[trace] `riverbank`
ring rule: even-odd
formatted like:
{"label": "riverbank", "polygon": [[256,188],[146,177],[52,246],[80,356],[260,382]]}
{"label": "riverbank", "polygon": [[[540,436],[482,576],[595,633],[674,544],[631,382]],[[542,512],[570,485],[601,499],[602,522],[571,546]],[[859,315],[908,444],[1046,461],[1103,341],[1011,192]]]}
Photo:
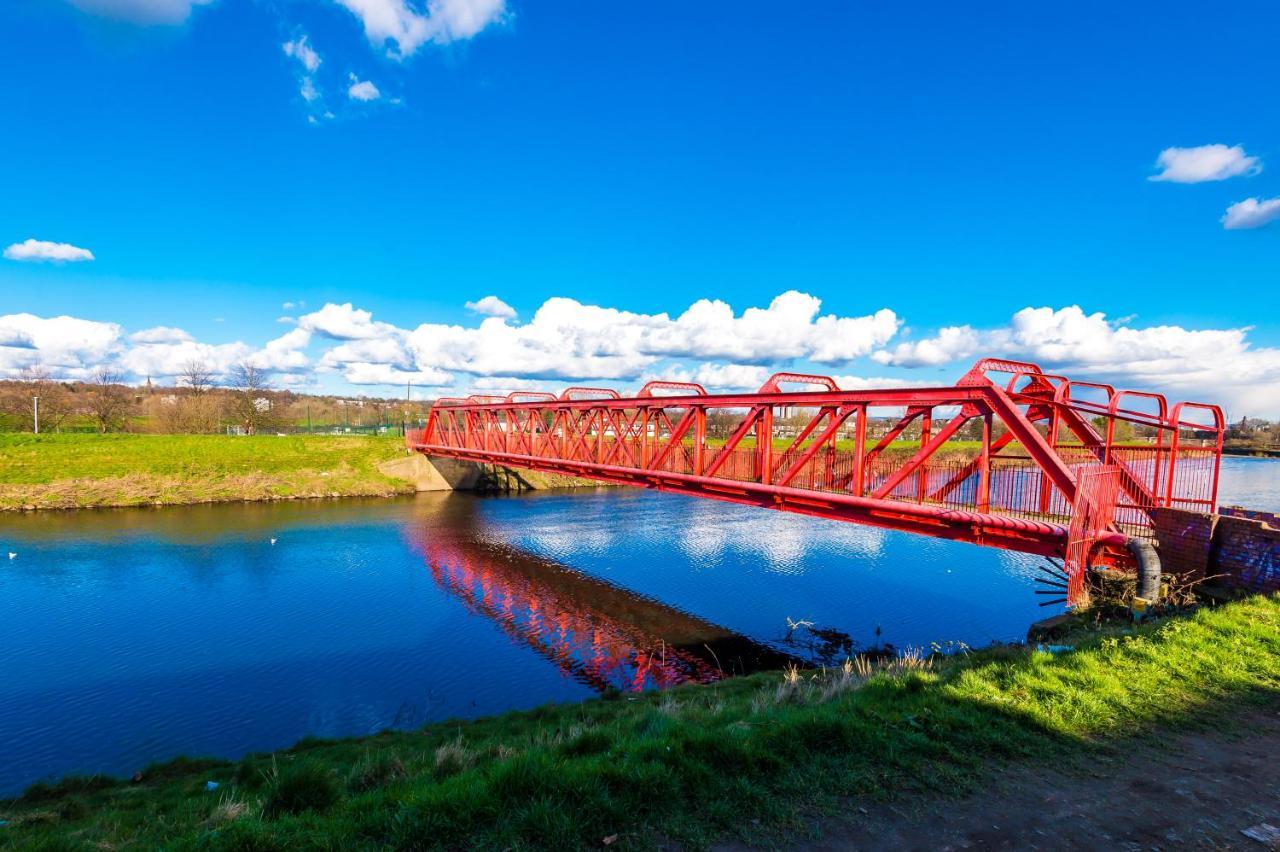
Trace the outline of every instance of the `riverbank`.
{"label": "riverbank", "polygon": [[[422,491],[421,478],[399,435],[255,435],[50,434],[0,433],[0,511],[166,506],[349,497],[390,497]],[[529,471],[504,471],[492,486],[501,489],[600,486],[596,481]],[[441,489],[451,487],[437,476]]]}
{"label": "riverbank", "polygon": [[0,510],[61,509],[300,499],[326,497],[383,497],[413,492],[412,485],[378,470],[381,463],[404,455],[403,441],[397,436],[228,436],[214,435],[74,434],[33,435],[0,433]]}
{"label": "riverbank", "polygon": [[1227,456],[1235,456],[1265,458],[1280,458],[1280,447],[1268,445],[1240,443],[1233,444],[1229,443],[1223,446],[1223,454]]}
{"label": "riverbank", "polygon": [[853,820],[903,796],[950,797],[975,789],[1001,771],[1122,755],[1137,742],[1158,743],[1164,736],[1229,727],[1238,713],[1280,708],[1280,599],[1259,597],[1136,628],[1111,628],[1069,638],[1075,649],[1057,654],[1012,646],[930,660],[906,656],[872,671],[864,662],[830,670],[764,674],[655,694],[624,696],[338,742],[305,741],[286,751],[230,761],[182,761],[143,769],[136,783],[79,778],[33,788],[21,799],[0,804],[0,845],[170,848],[537,847],[647,846],[665,839],[703,844],[728,835],[779,841],[808,826],[814,814],[840,814]]}

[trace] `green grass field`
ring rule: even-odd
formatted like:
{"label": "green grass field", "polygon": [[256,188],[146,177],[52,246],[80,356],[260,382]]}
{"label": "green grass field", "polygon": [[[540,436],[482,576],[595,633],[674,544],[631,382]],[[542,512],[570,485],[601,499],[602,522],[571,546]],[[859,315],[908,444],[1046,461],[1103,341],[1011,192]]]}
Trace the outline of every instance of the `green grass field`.
{"label": "green grass field", "polygon": [[407,484],[378,473],[377,465],[404,452],[399,436],[223,436],[213,435],[67,434],[41,435],[0,433],[0,509],[148,505],[274,499],[316,496],[374,496],[410,491]]}
{"label": "green grass field", "polygon": [[613,698],[339,742],[304,741],[288,751],[236,761],[182,761],[146,769],[137,783],[80,778],[32,788],[22,799],[0,803],[0,844],[16,848],[312,849],[381,848],[597,849],[606,837],[629,849],[668,838],[698,847],[726,834],[781,839],[815,813],[849,810],[860,801],[912,794],[951,796],[973,789],[1004,765],[1080,762],[1182,729],[1230,727],[1233,715],[1252,707],[1280,707],[1280,599],[1258,597],[1135,628],[1114,627],[1074,637],[1076,650],[1056,655],[1017,646],[929,660],[910,658],[870,671],[864,662],[833,670],[772,673],[636,697]]}

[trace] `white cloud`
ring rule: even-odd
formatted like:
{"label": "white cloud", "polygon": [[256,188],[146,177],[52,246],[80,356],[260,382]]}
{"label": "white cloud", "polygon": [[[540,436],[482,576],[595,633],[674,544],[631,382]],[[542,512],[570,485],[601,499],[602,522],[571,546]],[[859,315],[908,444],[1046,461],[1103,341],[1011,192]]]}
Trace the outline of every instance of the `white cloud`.
{"label": "white cloud", "polygon": [[419,11],[406,0],[336,0],[360,19],[370,42],[379,46],[391,45],[389,52],[402,57],[410,55],[425,42],[430,41],[440,44],[471,38],[490,25],[499,21],[506,15],[505,0],[427,0],[425,11]]}
{"label": "white cloud", "polygon": [[61,243],[32,239],[28,239],[22,242],[10,245],[4,251],[4,257],[12,260],[37,262],[48,261],[56,263],[90,261],[95,259],[93,254],[89,250],[66,243]]}
{"label": "white cloud", "polygon": [[821,301],[813,296],[793,290],[777,296],[767,308],[749,308],[737,317],[730,305],[720,300],[700,299],[672,322],[663,313],[653,317],[645,348],[647,352],[678,357],[723,358],[741,362],[767,362],[795,358],[806,358],[821,363],[841,363],[865,355],[894,336],[900,324],[894,311],[882,309],[871,315],[859,317],[818,316]]}
{"label": "white cloud", "polygon": [[252,347],[240,342],[215,345],[186,340],[136,345],[119,355],[118,360],[104,361],[120,368],[133,377],[151,377],[155,379],[173,378],[181,374],[190,362],[201,362],[215,374],[224,375],[236,364],[248,359],[253,353]]}
{"label": "white cloud", "polygon": [[1015,313],[1007,326],[983,330],[960,326],[942,329],[933,337],[878,352],[873,360],[896,366],[932,366],[946,363],[959,365],[981,356],[1000,356],[1032,361],[1051,371],[1060,372],[1072,378],[1102,381],[1128,387],[1163,391],[1172,396],[1224,404],[1234,410],[1269,416],[1280,414],[1280,348],[1254,348],[1247,339],[1249,329],[1191,329],[1170,325],[1135,328],[1108,320],[1103,313],[1085,313],[1079,306],[1026,308]]}
{"label": "white cloud", "polygon": [[302,328],[295,328],[277,338],[270,341],[259,351],[249,356],[248,360],[256,366],[272,372],[293,373],[304,371],[310,367],[310,360],[303,351],[310,342],[312,334],[309,330]]}
{"label": "white cloud", "polygon": [[1222,180],[1241,175],[1254,175],[1262,169],[1260,158],[1247,155],[1240,145],[1229,147],[1221,143],[1188,148],[1169,147],[1160,153],[1156,165],[1164,170],[1152,176],[1148,180],[1181,183],[1195,183]]}
{"label": "white cloud", "polygon": [[707,363],[700,366],[693,375],[692,380],[708,389],[747,390],[757,390],[771,374],[770,370],[762,366],[734,364],[715,364]]}
{"label": "white cloud", "polygon": [[866,377],[847,375],[834,377],[838,387],[844,390],[870,390],[903,387],[935,387],[940,385],[945,386],[952,383],[948,380],[936,381],[913,379],[905,379],[898,377]]}
{"label": "white cloud", "polygon": [[56,374],[80,377],[88,374],[94,368],[113,359],[122,349],[122,328],[115,323],[91,321],[67,316],[44,318],[27,313],[0,316],[0,329],[5,329],[8,339],[26,341],[22,347],[10,345],[0,349],[0,373],[12,375],[24,367],[39,364],[47,367]]}
{"label": "white cloud", "polygon": [[1224,229],[1252,229],[1261,227],[1280,218],[1280,197],[1263,200],[1254,197],[1231,205],[1221,219]]}
{"label": "white cloud", "polygon": [[179,328],[163,326],[155,326],[129,335],[129,340],[134,343],[141,344],[174,344],[194,341],[192,336],[184,330]]}
{"label": "white cloud", "polygon": [[350,76],[351,84],[348,90],[348,94],[351,99],[366,102],[372,101],[381,97],[381,93],[374,83],[370,81],[361,81],[354,74]]}
{"label": "white cloud", "polygon": [[[883,365],[930,368],[923,380],[837,375],[836,382],[846,389],[950,384],[974,358],[989,355],[1029,360],[1070,376],[1226,404],[1234,415],[1280,416],[1280,348],[1253,347],[1248,328],[1135,327],[1077,307],[1026,307],[995,328],[954,325],[917,340],[891,340],[900,323],[891,310],[850,317],[821,314],[819,301],[804,293],[784,293],[764,307],[736,312],[724,303],[700,301],[678,315],[637,313],[560,298],[548,299],[526,323],[491,315],[470,326],[426,322],[410,330],[382,321],[351,304],[329,304],[302,316],[282,334],[264,344],[200,342],[183,329],[160,325],[129,334],[117,324],[65,316],[44,318],[29,314],[0,315],[0,377],[15,375],[25,367],[41,364],[60,377],[85,378],[101,365],[119,368],[135,379],[175,377],[190,360],[202,360],[220,375],[245,359],[276,374],[276,382],[301,387],[324,375],[350,384],[447,388],[449,392],[559,389],[564,383],[637,387],[650,377],[699,382],[712,391],[755,390],[773,372],[830,373],[822,359],[861,351]],[[826,336],[833,329],[849,329],[854,336],[834,347]]]}
{"label": "white cloud", "polygon": [[284,43],[282,47],[285,54],[298,60],[308,73],[314,73],[323,62],[317,52],[312,48],[306,35],[303,35],[295,39]]}
{"label": "white cloud", "polygon": [[[322,59],[311,45],[308,36],[302,35],[292,40],[287,42],[282,45],[283,52],[288,56],[296,59],[302,69],[299,74],[299,92],[302,98],[308,103],[313,103],[320,99],[321,94],[316,85],[314,75],[322,63]],[[316,123],[316,117],[312,114],[309,119],[312,123]]]}
{"label": "white cloud", "polygon": [[517,315],[516,311],[509,305],[494,295],[488,295],[474,302],[469,301],[464,304],[467,309],[482,315],[510,319],[514,319]]}
{"label": "white cloud", "polygon": [[396,385],[403,386],[410,381],[415,386],[421,388],[430,387],[441,388],[449,384],[453,377],[448,373],[436,370],[405,370],[386,364],[356,362],[345,366],[342,375],[345,380],[356,385]]}
{"label": "white cloud", "polygon": [[635,379],[662,358],[728,359],[738,364],[765,364],[803,358],[826,363],[844,362],[868,353],[891,338],[898,326],[896,314],[885,309],[863,317],[818,316],[819,299],[792,290],[775,298],[767,308],[748,308],[739,317],[726,302],[701,300],[673,320],[668,314],[640,314],[556,297],[546,300],[527,324],[513,324],[500,317],[487,318],[476,328],[425,323],[407,334],[408,347],[418,364],[482,375],[553,378]]}
{"label": "white cloud", "polygon": [[368,311],[357,309],[350,303],[341,304],[327,303],[320,309],[298,318],[298,326],[336,340],[352,340],[384,337],[400,331],[390,324],[372,321],[372,314]]}
{"label": "white cloud", "polygon": [[[360,21],[370,42],[396,57],[408,57],[425,43],[443,44],[472,38],[491,25],[502,22],[507,17],[506,0],[426,0],[425,5],[419,0],[335,0]],[[169,25],[180,24],[189,18],[193,7],[210,4],[215,0],[66,0],[72,5],[88,13],[144,25],[151,24]],[[285,53],[300,58],[311,74],[319,67],[320,59],[302,37],[284,44]]]}
{"label": "white cloud", "polygon": [[214,0],[68,0],[71,4],[84,12],[140,24],[156,24],[169,25],[182,23],[189,17],[193,6],[206,5]]}
{"label": "white cloud", "polygon": [[24,349],[35,349],[36,345],[30,335],[21,329],[3,326],[0,326],[0,347]]}
{"label": "white cloud", "polygon": [[917,341],[899,343],[893,349],[877,351],[871,357],[878,363],[895,366],[912,367],[935,366],[951,362],[956,359],[970,357],[979,352],[984,344],[981,336],[969,325],[942,328],[935,337]]}

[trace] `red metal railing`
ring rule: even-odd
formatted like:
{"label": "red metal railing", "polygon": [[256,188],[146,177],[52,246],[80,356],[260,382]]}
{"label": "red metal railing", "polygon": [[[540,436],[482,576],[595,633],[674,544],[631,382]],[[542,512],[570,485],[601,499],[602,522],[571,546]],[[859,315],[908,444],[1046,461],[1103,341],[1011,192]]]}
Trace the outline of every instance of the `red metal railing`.
{"label": "red metal railing", "polygon": [[[605,389],[573,388],[558,396],[526,393],[437,400],[424,429],[407,435],[408,446],[426,454],[549,471],[875,525],[1054,556],[1063,556],[1082,469],[1104,464],[1117,471],[1117,503],[1107,533],[1096,537],[1097,560],[1128,564],[1125,535],[1151,535],[1151,511],[1164,506],[1210,511],[1215,507],[1224,422],[1219,407],[1195,403],[1168,404],[1163,396],[1048,375],[1032,364],[986,358],[951,387],[842,391],[829,377],[777,374],[755,394],[708,395],[699,385],[653,381],[631,399]],[[721,439],[707,435],[711,418],[732,427]],[[817,391],[783,391],[782,382],[823,385]],[[1011,376],[998,384],[991,374]]]}

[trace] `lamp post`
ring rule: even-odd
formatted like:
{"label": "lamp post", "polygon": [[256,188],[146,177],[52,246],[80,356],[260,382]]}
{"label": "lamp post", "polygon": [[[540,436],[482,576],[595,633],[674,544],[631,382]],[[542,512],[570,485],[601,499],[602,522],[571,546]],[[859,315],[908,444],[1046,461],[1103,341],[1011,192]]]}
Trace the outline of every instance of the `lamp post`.
{"label": "lamp post", "polygon": [[33,434],[39,434],[39,409],[38,404],[39,400],[39,396],[33,396]]}

